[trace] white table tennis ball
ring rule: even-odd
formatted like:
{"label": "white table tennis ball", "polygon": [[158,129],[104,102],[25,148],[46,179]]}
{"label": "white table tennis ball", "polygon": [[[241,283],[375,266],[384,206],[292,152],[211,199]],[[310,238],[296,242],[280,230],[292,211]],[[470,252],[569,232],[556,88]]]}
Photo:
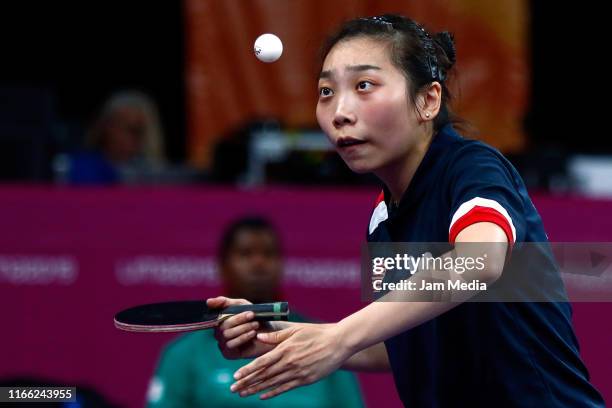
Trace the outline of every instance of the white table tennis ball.
{"label": "white table tennis ball", "polygon": [[260,35],[255,41],[254,46],[254,52],[257,58],[262,61],[268,63],[273,62],[279,59],[282,54],[283,49],[283,45],[280,39],[276,35],[269,33]]}

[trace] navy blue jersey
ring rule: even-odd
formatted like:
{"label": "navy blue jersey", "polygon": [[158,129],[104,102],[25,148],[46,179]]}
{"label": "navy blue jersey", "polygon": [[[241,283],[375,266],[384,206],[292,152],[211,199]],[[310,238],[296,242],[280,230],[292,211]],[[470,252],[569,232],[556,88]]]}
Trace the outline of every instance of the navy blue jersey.
{"label": "navy blue jersey", "polygon": [[[578,346],[571,323],[571,305],[566,302],[517,302],[477,303],[464,303],[436,318],[385,341],[398,393],[405,406],[410,408],[433,407],[603,407],[604,403],[598,391],[589,383],[587,371],[579,356]],[[504,230],[511,246],[526,242],[548,242],[542,222],[517,171],[498,151],[480,142],[464,139],[449,125],[437,133],[398,206],[391,209],[389,192],[385,189],[378,199],[371,217],[368,232],[368,242],[453,242],[462,229],[477,222],[493,222]],[[554,262],[550,254],[542,253],[540,263]],[[537,276],[540,268],[526,267],[524,272]],[[560,289],[564,293],[561,280],[557,279]]]}

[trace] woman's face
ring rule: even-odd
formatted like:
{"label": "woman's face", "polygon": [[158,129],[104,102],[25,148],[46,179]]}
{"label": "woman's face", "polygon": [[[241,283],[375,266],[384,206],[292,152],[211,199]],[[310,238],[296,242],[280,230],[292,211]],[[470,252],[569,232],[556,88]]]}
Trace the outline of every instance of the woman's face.
{"label": "woman's face", "polygon": [[141,151],[146,129],[146,118],[142,111],[135,107],[126,106],[115,109],[109,118],[106,124],[104,146],[106,152],[112,160],[121,162],[128,161],[138,155]]}
{"label": "woman's face", "polygon": [[360,173],[381,171],[406,156],[414,144],[419,123],[416,111],[408,98],[408,83],[402,72],[393,65],[389,56],[389,48],[379,41],[366,38],[356,38],[337,43],[325,58],[319,81],[319,97],[316,111],[318,123],[347,165],[354,171]]}

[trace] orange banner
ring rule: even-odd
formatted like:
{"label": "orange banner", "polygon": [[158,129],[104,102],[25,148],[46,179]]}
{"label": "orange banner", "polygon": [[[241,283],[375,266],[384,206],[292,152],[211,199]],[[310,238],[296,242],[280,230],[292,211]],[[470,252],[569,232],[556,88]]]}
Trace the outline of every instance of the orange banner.
{"label": "orange banner", "polygon": [[[364,0],[185,0],[186,38],[186,62],[188,125],[188,147],[190,163],[202,168],[209,167],[215,142],[225,133],[253,117],[275,118],[288,127],[317,127],[315,116],[318,58],[318,50],[326,36],[343,21],[355,17],[388,13],[399,13],[412,17],[433,31],[447,30],[454,33],[458,51],[457,75],[451,87],[457,100],[452,108],[478,130],[477,138],[491,144],[505,152],[516,152],[526,144],[521,123],[526,111],[530,78],[527,41],[529,16],[526,0],[499,0],[494,2],[481,0],[420,0],[400,3],[395,0],[368,1]],[[266,64],[256,59],[253,53],[253,42],[261,33],[272,32],[282,39],[284,46],[283,56],[276,63]]]}

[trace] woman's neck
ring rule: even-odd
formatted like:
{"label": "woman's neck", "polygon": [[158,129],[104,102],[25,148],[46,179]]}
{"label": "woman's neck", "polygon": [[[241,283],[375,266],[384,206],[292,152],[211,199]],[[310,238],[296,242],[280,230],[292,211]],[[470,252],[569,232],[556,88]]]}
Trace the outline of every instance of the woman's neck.
{"label": "woman's neck", "polygon": [[408,155],[397,161],[374,173],[385,183],[391,194],[391,202],[398,205],[404,193],[410,184],[431,143],[434,136],[430,133],[421,135],[417,138],[417,141],[408,154]]}

